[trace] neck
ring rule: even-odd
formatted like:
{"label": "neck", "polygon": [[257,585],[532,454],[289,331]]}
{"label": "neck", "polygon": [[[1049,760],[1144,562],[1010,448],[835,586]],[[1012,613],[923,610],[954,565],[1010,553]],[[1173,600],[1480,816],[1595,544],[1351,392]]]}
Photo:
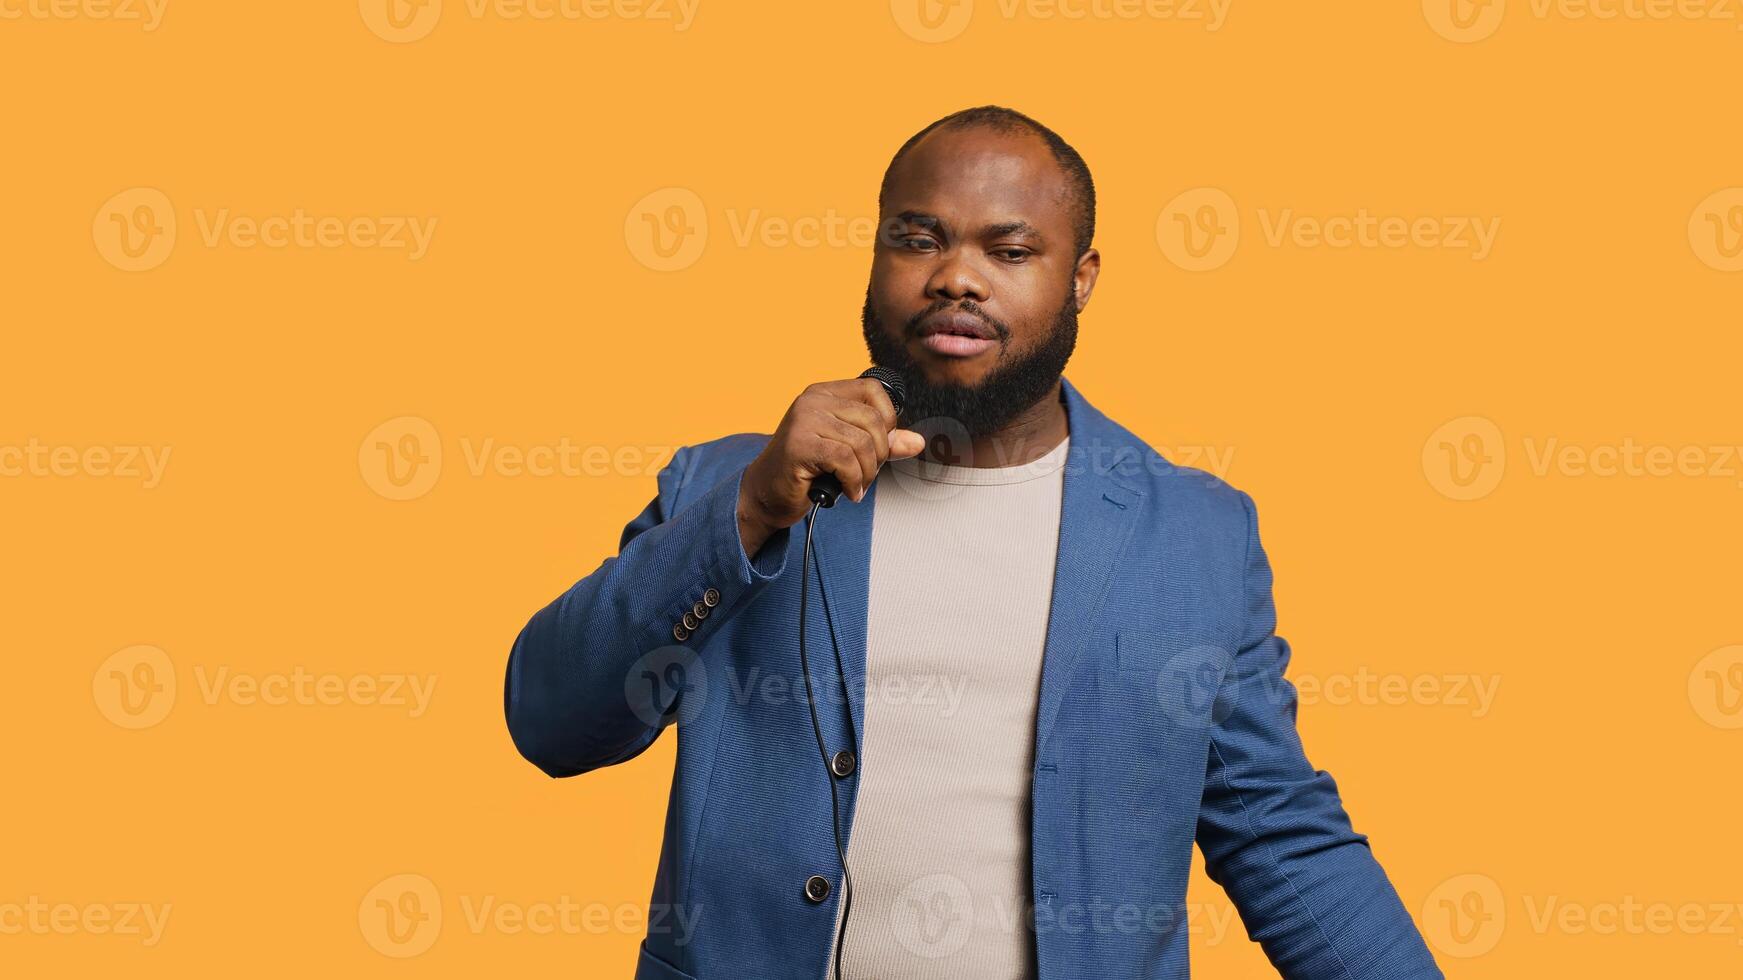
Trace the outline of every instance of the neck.
{"label": "neck", "polygon": [[933,438],[919,456],[926,461],[948,465],[983,468],[1019,466],[1040,458],[1059,446],[1070,432],[1060,383],[1056,380],[1049,393],[996,432],[972,438],[967,456],[949,452],[949,440]]}

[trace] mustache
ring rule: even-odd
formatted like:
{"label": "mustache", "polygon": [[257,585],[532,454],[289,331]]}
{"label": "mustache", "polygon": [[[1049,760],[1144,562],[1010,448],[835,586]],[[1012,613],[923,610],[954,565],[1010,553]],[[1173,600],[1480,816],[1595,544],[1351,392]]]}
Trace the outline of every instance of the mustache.
{"label": "mustache", "polygon": [[1010,338],[1010,330],[1007,325],[986,313],[971,300],[964,299],[958,303],[946,300],[935,303],[910,318],[905,325],[905,334],[910,337],[915,334],[921,321],[936,314],[949,311],[973,316],[987,325],[1001,342],[1008,342]]}

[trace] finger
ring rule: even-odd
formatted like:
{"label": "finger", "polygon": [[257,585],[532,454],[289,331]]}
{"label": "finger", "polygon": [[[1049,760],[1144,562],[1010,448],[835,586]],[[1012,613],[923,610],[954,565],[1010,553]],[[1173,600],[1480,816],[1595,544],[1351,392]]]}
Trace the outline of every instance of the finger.
{"label": "finger", "polygon": [[837,399],[829,403],[829,409],[836,417],[865,431],[873,447],[876,460],[880,467],[888,451],[888,433],[893,426],[886,424],[884,417],[871,406],[857,400]]}
{"label": "finger", "polygon": [[903,459],[918,455],[926,447],[926,439],[921,433],[906,429],[894,429],[888,433],[888,459]]}
{"label": "finger", "polygon": [[[886,441],[883,435],[874,435],[862,427],[840,419],[834,419],[832,428],[824,433],[845,443],[853,449],[858,459],[864,483],[851,489],[858,491],[852,494],[856,500],[863,495],[863,490],[875,477],[882,465],[882,458],[877,448]],[[844,488],[849,485],[844,481]]]}
{"label": "finger", "polygon": [[845,492],[860,485],[864,479],[859,456],[852,446],[834,437],[828,433],[819,431],[815,434],[817,441],[814,456],[820,473],[827,472],[835,476]]}
{"label": "finger", "polygon": [[898,414],[884,384],[872,378],[857,378],[843,383],[837,388],[830,389],[834,394],[871,407],[882,422],[884,431],[894,428],[898,420]]}

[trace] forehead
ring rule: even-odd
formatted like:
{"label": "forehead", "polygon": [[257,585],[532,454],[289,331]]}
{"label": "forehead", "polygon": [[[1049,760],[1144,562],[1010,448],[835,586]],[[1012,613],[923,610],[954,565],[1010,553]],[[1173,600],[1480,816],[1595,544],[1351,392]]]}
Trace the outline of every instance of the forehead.
{"label": "forehead", "polygon": [[1028,222],[1048,237],[1072,238],[1069,182],[1044,140],[1029,131],[1002,133],[981,126],[962,130],[933,130],[907,151],[892,169],[884,209],[886,216],[912,210],[935,215],[958,228],[1019,220]]}

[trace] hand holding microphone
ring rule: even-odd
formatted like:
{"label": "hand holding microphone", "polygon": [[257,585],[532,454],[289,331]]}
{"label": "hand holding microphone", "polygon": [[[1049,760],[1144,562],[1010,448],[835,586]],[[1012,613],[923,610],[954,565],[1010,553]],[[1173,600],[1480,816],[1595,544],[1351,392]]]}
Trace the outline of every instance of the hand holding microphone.
{"label": "hand holding microphone", "polygon": [[843,492],[860,501],[886,460],[918,456],[926,442],[920,433],[896,427],[903,387],[899,373],[875,366],[856,379],[813,383],[794,400],[763,452],[749,464],[741,482],[737,518],[746,555],[754,555],[769,536],[802,520],[813,502],[832,507],[836,495]]}

